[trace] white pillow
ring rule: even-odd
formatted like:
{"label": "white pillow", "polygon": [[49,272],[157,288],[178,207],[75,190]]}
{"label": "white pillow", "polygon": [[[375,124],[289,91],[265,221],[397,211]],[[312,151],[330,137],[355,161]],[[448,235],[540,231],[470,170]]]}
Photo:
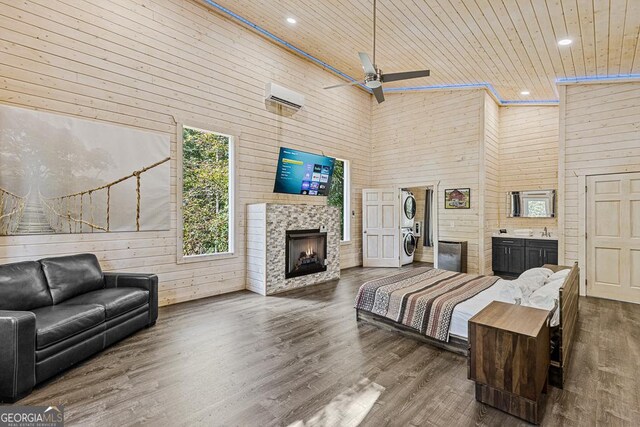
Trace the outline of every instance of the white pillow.
{"label": "white pillow", "polygon": [[564,269],[554,273],[545,279],[545,283],[549,283],[556,280],[562,280],[564,281],[569,274],[571,270],[572,269]]}
{"label": "white pillow", "polygon": [[562,286],[564,282],[564,279],[557,279],[546,284],[531,294],[528,300],[529,304],[533,307],[542,308],[548,310],[552,310],[554,307],[556,302],[559,298],[559,290]]}
{"label": "white pillow", "polygon": [[553,271],[547,268],[540,267],[538,268],[534,268],[524,271],[518,278],[543,278],[543,282],[549,277],[553,275]]}
{"label": "white pillow", "polygon": [[564,283],[564,279],[560,278],[546,284],[532,294],[527,301],[523,302],[523,305],[550,311],[556,308],[550,321],[550,326],[554,327],[559,324],[559,317],[560,311],[559,306],[556,307],[556,301],[559,305],[559,290]]}
{"label": "white pillow", "polygon": [[553,274],[553,271],[545,268],[533,268],[522,273],[519,278],[513,281],[521,290],[524,298],[526,299],[535,291],[544,285],[546,279]]}

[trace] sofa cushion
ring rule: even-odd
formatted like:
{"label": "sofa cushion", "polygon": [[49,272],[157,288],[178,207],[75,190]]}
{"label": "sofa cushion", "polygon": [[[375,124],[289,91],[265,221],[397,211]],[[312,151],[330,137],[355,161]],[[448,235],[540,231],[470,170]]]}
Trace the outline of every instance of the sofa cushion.
{"label": "sofa cushion", "polygon": [[104,288],[104,280],[101,268],[95,255],[91,254],[81,254],[76,255],[44,259],[40,260],[45,277],[46,277],[54,304],[58,304],[75,296],[88,292]]}
{"label": "sofa cushion", "polygon": [[6,310],[27,311],[31,309],[45,306],[52,305],[52,298],[46,280],[39,263],[34,261],[30,261],[0,265],[0,310]]}
{"label": "sofa cushion", "polygon": [[32,310],[36,317],[36,348],[39,350],[69,338],[75,335],[98,325],[105,321],[105,310],[101,305],[89,304],[87,305],[56,305],[44,307]]}
{"label": "sofa cushion", "polygon": [[143,289],[137,288],[124,288],[114,288],[102,289],[90,292],[77,296],[62,303],[61,306],[72,305],[96,304],[104,307],[106,315],[106,319],[111,319],[115,317],[128,312],[146,304],[149,300],[149,292]]}

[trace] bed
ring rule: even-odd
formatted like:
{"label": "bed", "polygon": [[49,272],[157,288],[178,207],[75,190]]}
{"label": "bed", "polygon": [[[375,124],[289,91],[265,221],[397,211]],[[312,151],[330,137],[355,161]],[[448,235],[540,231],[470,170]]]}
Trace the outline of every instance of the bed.
{"label": "bed", "polygon": [[527,305],[549,311],[552,341],[552,360],[549,374],[551,384],[562,388],[574,340],[577,323],[579,269],[576,263],[573,267],[546,265],[541,268],[528,270],[515,280],[507,280],[494,276],[483,276],[452,272],[426,267],[420,267],[404,270],[392,275],[364,283],[359,289],[355,304],[357,320],[375,324],[384,328],[397,331],[443,349],[468,356],[468,320],[493,301]]}

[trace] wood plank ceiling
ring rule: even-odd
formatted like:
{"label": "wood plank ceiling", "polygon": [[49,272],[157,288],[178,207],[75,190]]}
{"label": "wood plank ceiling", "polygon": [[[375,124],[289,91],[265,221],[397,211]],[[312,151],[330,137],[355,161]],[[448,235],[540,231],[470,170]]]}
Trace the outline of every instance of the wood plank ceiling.
{"label": "wood plank ceiling", "polygon": [[[557,100],[556,78],[631,76],[640,77],[640,0],[378,0],[377,64],[386,72],[431,68],[431,77],[386,84],[385,88],[413,86],[452,85],[487,83],[493,86],[502,100]],[[357,55],[358,51],[372,52],[372,0],[340,0],[324,1],[302,0],[214,0],[218,4],[354,78],[362,79],[362,71]],[[574,42],[568,46],[558,46],[557,41],[567,37]],[[298,22],[292,25],[286,21],[289,16]],[[521,91],[530,91],[530,96],[520,95]]]}

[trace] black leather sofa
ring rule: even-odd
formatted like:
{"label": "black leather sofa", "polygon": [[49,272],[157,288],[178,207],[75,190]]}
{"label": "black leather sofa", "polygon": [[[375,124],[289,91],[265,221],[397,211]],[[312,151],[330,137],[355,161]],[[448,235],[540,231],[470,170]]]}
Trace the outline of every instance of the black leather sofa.
{"label": "black leather sofa", "polygon": [[158,313],[158,279],[156,275],[128,273],[103,273],[95,255],[88,254],[69,256],[0,265],[0,401],[13,402],[30,393],[33,387],[138,330],[155,324]]}

